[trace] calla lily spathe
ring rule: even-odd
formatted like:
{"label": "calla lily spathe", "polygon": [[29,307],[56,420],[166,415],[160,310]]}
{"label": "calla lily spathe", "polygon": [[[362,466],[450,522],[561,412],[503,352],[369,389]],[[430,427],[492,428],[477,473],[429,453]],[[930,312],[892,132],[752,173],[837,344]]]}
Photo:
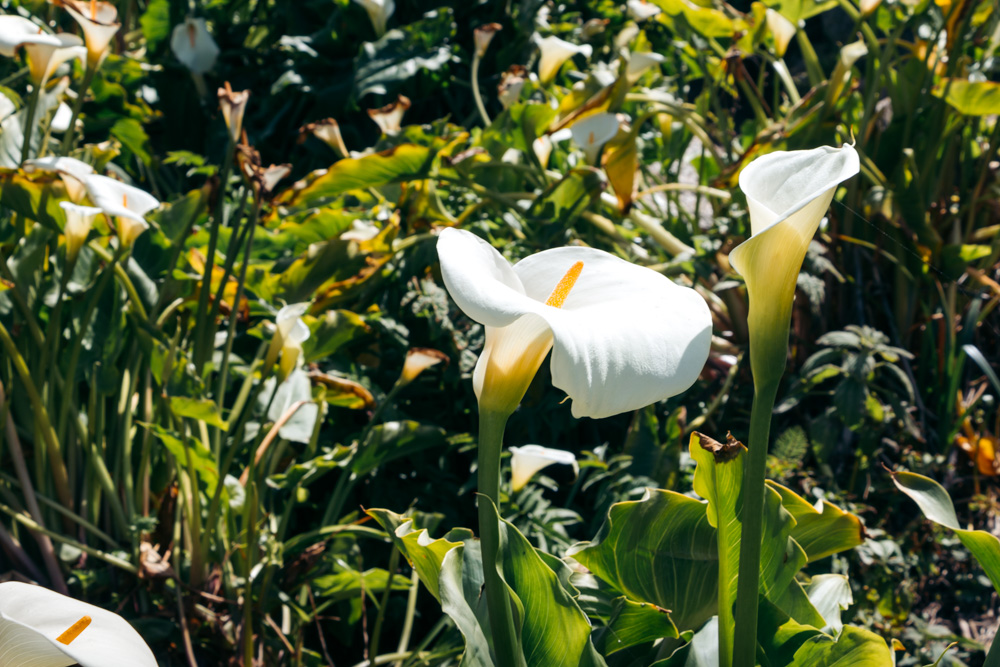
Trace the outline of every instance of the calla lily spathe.
{"label": "calla lily spathe", "polygon": [[87,193],[84,180],[95,173],[92,166],[75,158],[59,156],[48,156],[44,157],[26,160],[23,166],[24,172],[31,173],[37,170],[57,173],[64,185],[71,201],[79,204]]}
{"label": "calla lily spathe", "polygon": [[220,49],[208,31],[206,21],[201,18],[189,18],[174,27],[171,38],[171,49],[178,60],[194,74],[203,75],[214,68]]}
{"label": "calla lily spathe", "polygon": [[139,667],[157,667],[157,662],[149,648],[132,626],[117,614],[37,586],[16,582],[0,583],[0,664],[21,667],[105,667],[112,664]]}
{"label": "calla lily spathe", "polygon": [[368,14],[374,30],[379,38],[386,32],[388,19],[394,14],[395,6],[394,0],[355,0],[353,1],[362,6]]}
{"label": "calla lily spathe", "polygon": [[60,205],[66,216],[66,223],[63,231],[67,241],[67,256],[71,261],[75,259],[90,232],[95,217],[103,213],[101,209],[94,207],[81,206],[68,201],[61,201]]}
{"label": "calla lily spathe", "polygon": [[571,465],[575,473],[579,474],[579,466],[575,456],[570,452],[534,445],[527,445],[522,447],[510,447],[511,457],[511,485],[514,492],[521,490],[531,479],[536,473],[549,466],[557,464]]}
{"label": "calla lily spathe", "polygon": [[287,305],[280,309],[276,315],[275,322],[275,333],[271,341],[265,361],[264,368],[270,369],[281,354],[281,362],[279,368],[279,382],[287,377],[295,369],[302,352],[301,344],[309,338],[310,330],[301,318],[309,308],[309,303],[297,303]]}
{"label": "calla lily spathe", "polygon": [[797,32],[797,26],[776,10],[768,8],[765,14],[766,23],[775,41],[775,51],[779,57],[784,57],[790,42]]}
{"label": "calla lily spathe", "polygon": [[105,215],[116,220],[117,232],[123,247],[129,247],[149,226],[145,219],[145,215],[160,206],[160,202],[153,196],[140,189],[102,175],[90,175],[83,180],[91,202],[103,211]]}
{"label": "calla lily spathe", "polygon": [[830,205],[838,184],[859,172],[859,157],[854,148],[846,144],[842,148],[822,147],[811,150],[773,152],[753,160],[739,175],[739,184],[747,199],[752,233],[750,238],[735,248],[729,255],[730,265],[745,278],[749,299],[748,325],[750,337],[751,363],[755,384],[760,387],[777,383],[785,368],[791,311],[798,274],[810,243]]}
{"label": "calla lily spathe", "polygon": [[577,122],[570,128],[573,139],[583,150],[586,156],[588,163],[592,165],[596,164],[602,148],[606,143],[615,137],[619,130],[620,124],[618,118],[614,114],[603,112],[601,113],[593,114]]}
{"label": "calla lily spathe", "polygon": [[84,39],[87,50],[87,60],[89,67],[97,68],[110,50],[110,42],[121,26],[117,19],[117,9],[112,3],[103,1],[93,2],[82,2],[78,0],[60,0],[59,2],[79,24],[84,34]]}
{"label": "calla lily spathe", "polygon": [[629,0],[627,3],[627,12],[628,16],[636,21],[643,21],[658,15],[662,11],[659,6],[646,0]]}
{"label": "calla lily spathe", "polygon": [[694,290],[675,284],[665,276],[594,249],[579,247],[556,248],[532,255],[511,266],[493,247],[470,232],[451,228],[441,232],[437,246],[443,278],[450,295],[467,316],[486,326],[486,342],[472,378],[481,411],[513,412],[550,348],[552,382],[571,397],[573,416],[601,418],[636,409],[683,392],[695,382],[707,358],[711,336],[711,317],[706,303]]}
{"label": "calla lily spathe", "polygon": [[65,33],[53,34],[45,33],[41,27],[24,17],[12,15],[2,15],[0,19],[0,54],[12,58],[19,47],[23,47],[28,55],[28,62],[31,79],[35,85],[42,86],[61,64],[87,55],[87,49],[83,45],[83,40],[75,35]]}
{"label": "calla lily spathe", "polygon": [[540,57],[538,65],[538,75],[542,83],[546,84],[552,81],[563,64],[574,55],[581,54],[589,58],[592,53],[592,47],[588,45],[576,45],[554,36],[550,36],[537,41],[540,52]]}

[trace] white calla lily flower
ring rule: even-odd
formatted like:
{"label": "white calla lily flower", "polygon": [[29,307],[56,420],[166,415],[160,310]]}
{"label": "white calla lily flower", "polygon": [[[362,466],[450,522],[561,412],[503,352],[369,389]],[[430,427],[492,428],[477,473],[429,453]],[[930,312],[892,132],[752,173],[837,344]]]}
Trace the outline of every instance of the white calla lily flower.
{"label": "white calla lily flower", "polygon": [[378,37],[382,37],[386,32],[388,19],[394,14],[395,6],[394,0],[355,0],[353,1],[362,6],[368,14],[374,30]]}
{"label": "white calla lily flower", "polygon": [[543,135],[532,141],[532,150],[542,167],[546,168],[553,149],[553,142],[547,135]]}
{"label": "white calla lily flower", "polygon": [[287,305],[281,308],[275,316],[275,333],[271,341],[265,361],[264,369],[270,369],[278,359],[280,353],[282,358],[279,370],[279,382],[287,377],[296,366],[302,351],[301,343],[308,339],[311,331],[301,318],[308,311],[309,303],[297,303]]}
{"label": "white calla lily flower", "polygon": [[213,69],[220,53],[220,49],[207,29],[206,21],[201,18],[193,18],[189,17],[182,23],[174,27],[171,38],[171,49],[179,61],[194,74],[203,75]]}
{"label": "white calla lily flower", "polygon": [[594,249],[579,247],[556,248],[532,255],[511,266],[493,247],[470,232],[449,228],[441,233],[437,245],[443,278],[450,295],[467,316],[486,326],[486,342],[472,378],[481,410],[509,414],[516,408],[545,356],[552,350],[551,369],[553,384],[571,397],[573,416],[601,418],[637,409],[683,392],[695,382],[708,356],[711,337],[711,317],[705,301],[693,290],[676,284],[661,274]]}
{"label": "white calla lily flower", "polygon": [[583,150],[589,164],[596,165],[601,150],[605,144],[616,136],[619,130],[620,124],[618,119],[614,114],[602,112],[588,116],[577,122],[570,128],[573,139]]}
{"label": "white calla lily flower", "polygon": [[0,583],[0,664],[21,667],[104,667],[110,663],[138,667],[157,667],[157,662],[147,644],[128,622],[116,614],[38,586],[16,582]]}
{"label": "white calla lily flower", "polygon": [[637,81],[646,71],[655,66],[658,66],[665,61],[665,57],[661,54],[650,52],[630,52],[627,68],[627,75],[630,81]]}
{"label": "white calla lily flower", "polygon": [[589,58],[592,53],[592,47],[588,45],[576,45],[555,36],[550,36],[537,41],[540,52],[540,57],[538,65],[538,75],[542,83],[546,84],[552,81],[563,64],[574,55],[581,54]]}
{"label": "white calla lily flower", "polygon": [[788,45],[797,32],[797,26],[776,10],[768,8],[765,14],[765,20],[768,28],[772,34],[775,42],[775,50],[778,56],[783,58],[787,50]]}
{"label": "white calla lily flower", "polygon": [[425,348],[411,348],[407,353],[403,368],[398,382],[404,385],[408,384],[414,380],[422,373],[426,370],[438,364],[443,362],[447,365],[449,359],[447,355],[435,349]]}
{"label": "white calla lily flower", "polygon": [[72,109],[66,104],[60,101],[50,122],[50,131],[56,133],[61,133],[68,130],[72,121]]}
{"label": "white calla lily flower", "polygon": [[514,492],[520,491],[533,477],[537,473],[548,466],[558,464],[572,465],[575,474],[579,474],[579,466],[575,456],[570,452],[534,445],[527,445],[522,447],[510,447],[511,457],[511,485]]}
{"label": "white calla lily flower", "polygon": [[63,231],[67,241],[67,256],[73,261],[89,235],[95,217],[103,213],[100,208],[83,206],[67,201],[63,201],[59,203],[66,216],[66,223]]}
{"label": "white calla lily flower", "polygon": [[129,247],[149,226],[144,216],[151,211],[159,207],[160,203],[156,198],[140,189],[102,175],[90,175],[83,180],[91,201],[109,217],[115,219],[118,236],[123,247]]}
{"label": "white calla lily flower", "polygon": [[121,27],[117,19],[117,8],[110,2],[92,0],[85,2],[78,0],[60,0],[59,4],[66,9],[82,28],[87,51],[87,62],[90,67],[96,68],[110,51],[110,42]]}
{"label": "white calla lily flower", "polygon": [[22,16],[2,15],[0,19],[0,56],[13,57],[19,47],[23,47],[28,55],[29,70],[33,83],[38,86],[42,86],[61,64],[74,59],[86,57],[87,51],[82,39],[75,35],[66,33],[52,34],[44,32],[40,26]]}
{"label": "white calla lily flower", "polygon": [[749,303],[748,321],[751,347],[751,366],[755,383],[759,388],[777,383],[785,368],[791,312],[798,274],[808,247],[831,203],[838,184],[859,172],[859,156],[852,146],[846,145],[840,148],[825,147],[809,150],[774,152],[755,159],[739,175],[739,185],[747,197],[751,226],[751,237],[734,249],[729,256],[730,265],[746,280]]}
{"label": "white calla lily flower", "polygon": [[80,203],[88,192],[84,183],[87,178],[95,173],[92,166],[75,158],[69,157],[45,156],[47,157],[26,160],[23,166],[24,172],[29,173],[36,171],[54,172],[58,174],[64,185],[70,200],[74,203]]}
{"label": "white calla lily flower", "polygon": [[646,0],[629,0],[627,3],[627,13],[629,17],[636,21],[643,21],[653,17],[662,12],[660,7],[653,3]]}

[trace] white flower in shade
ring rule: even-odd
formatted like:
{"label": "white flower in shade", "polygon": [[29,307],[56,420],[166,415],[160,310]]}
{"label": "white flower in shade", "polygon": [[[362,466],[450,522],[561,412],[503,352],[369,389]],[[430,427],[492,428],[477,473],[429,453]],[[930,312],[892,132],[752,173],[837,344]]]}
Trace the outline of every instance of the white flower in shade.
{"label": "white flower in shade", "polygon": [[355,0],[353,1],[362,6],[368,14],[375,32],[380,38],[386,31],[388,19],[394,14],[395,4],[393,0]]}
{"label": "white flower in shade", "polygon": [[202,75],[213,69],[219,54],[220,50],[207,28],[206,20],[199,18],[189,18],[184,22],[174,27],[171,39],[171,49],[178,60],[194,74]]}
{"label": "white flower in shade", "polygon": [[156,198],[140,189],[102,175],[90,175],[85,178],[84,182],[91,202],[109,217],[115,219],[117,231],[120,241],[124,247],[129,247],[149,226],[145,219],[146,214],[159,207],[160,203]]}
{"label": "white flower in shade", "polygon": [[0,664],[21,667],[105,667],[111,664],[139,667],[157,667],[157,662],[149,648],[133,627],[117,614],[37,586],[16,582],[0,583]]}
{"label": "white flower in shade", "polygon": [[398,95],[397,100],[382,107],[377,109],[368,109],[368,114],[373,121],[378,125],[384,134],[389,135],[393,135],[397,133],[401,130],[401,124],[404,115],[411,105],[410,99],[402,95]]}
{"label": "white flower in shade", "polygon": [[605,143],[614,138],[619,130],[620,124],[618,118],[613,114],[603,112],[588,116],[572,125],[571,130],[573,139],[583,150],[589,164],[596,164],[601,150]]}
{"label": "white flower in shade", "polygon": [[519,101],[521,96],[527,74],[523,67],[518,66],[507,71],[502,75],[501,80],[498,86],[498,99],[504,109],[508,109]]}
{"label": "white flower in shade", "polygon": [[446,364],[450,361],[447,355],[437,350],[428,348],[411,348],[407,353],[403,368],[399,380],[401,384],[408,384],[414,380],[424,371],[442,362]]}
{"label": "white flower in shade", "polygon": [[51,132],[60,133],[67,131],[72,121],[72,110],[67,104],[60,102],[54,114],[50,123],[50,128]]}
{"label": "white flower in shade", "polygon": [[110,42],[121,26],[117,19],[117,9],[112,3],[92,0],[85,2],[78,0],[59,0],[59,4],[66,9],[82,28],[87,51],[87,62],[90,67],[96,68],[110,51]]}
{"label": "white flower in shade", "polygon": [[475,368],[473,383],[481,410],[510,414],[516,407],[550,348],[552,383],[572,398],[572,415],[599,418],[633,410],[681,393],[695,382],[708,356],[712,328],[710,312],[704,300],[694,290],[677,285],[663,275],[594,249],[577,247],[551,249],[532,255],[511,266],[493,247],[470,232],[449,227],[440,234],[437,246],[445,287],[465,314],[486,327],[486,343]]}
{"label": "white flower in shade", "polygon": [[751,367],[756,387],[764,387],[779,381],[785,367],[791,312],[798,275],[808,247],[832,200],[838,184],[859,172],[858,153],[848,144],[840,148],[822,147],[811,150],[773,152],[753,160],[739,175],[739,184],[747,199],[752,236],[730,252],[729,263],[745,279],[749,301],[748,321],[751,352]]}
{"label": "white flower in shade", "polygon": [[536,41],[540,50],[540,57],[538,65],[538,74],[542,84],[547,84],[553,80],[561,67],[570,57],[579,54],[590,57],[593,48],[589,45],[576,45],[554,36],[550,36]]}
{"label": "white flower in shade", "polygon": [[295,369],[302,351],[301,344],[309,338],[310,334],[309,328],[301,318],[308,311],[309,303],[297,303],[284,306],[278,312],[275,319],[275,333],[271,340],[265,362],[264,368],[269,370],[278,359],[279,353],[282,358],[279,370],[279,381],[283,380]]}
{"label": "white flower in shade", "polygon": [[502,30],[502,26],[497,23],[490,23],[477,27],[474,32],[474,40],[476,56],[481,58],[486,52],[493,38],[498,31]]}
{"label": "white flower in shade", "polygon": [[511,479],[512,491],[516,492],[522,489],[536,473],[551,465],[558,464],[572,465],[575,474],[579,474],[579,466],[575,456],[570,452],[534,445],[527,445],[522,447],[510,447],[511,457]]}
{"label": "white flower in shade", "polygon": [[346,241],[354,241],[359,243],[367,241],[377,237],[381,230],[377,226],[367,222],[359,220],[354,220],[350,229],[340,234],[340,239]]}
{"label": "white flower in shade", "polygon": [[42,86],[59,66],[74,59],[86,57],[87,49],[83,45],[83,40],[75,35],[66,33],[54,34],[45,33],[39,25],[23,17],[12,15],[1,15],[0,20],[0,56],[13,57],[20,46],[27,52],[30,75],[34,85]]}
{"label": "white flower in shade", "polygon": [[85,183],[87,177],[93,175],[94,171],[92,166],[75,158],[67,157],[45,156],[47,157],[26,160],[23,166],[24,172],[31,173],[37,171],[53,172],[59,175],[66,189],[68,196],[72,202],[77,203],[81,202],[87,193]]}
{"label": "white flower in shade", "polygon": [[300,133],[310,133],[328,146],[342,157],[349,157],[349,152],[343,139],[337,121],[332,118],[328,118],[308,124],[301,128]]}
{"label": "white flower in shade", "polygon": [[80,249],[86,241],[91,229],[95,217],[103,213],[101,208],[81,206],[68,201],[61,201],[60,205],[66,215],[66,223],[63,230],[67,244],[67,255],[71,260],[75,259]]}
{"label": "white flower in shade", "polygon": [[655,66],[657,67],[665,61],[665,57],[661,54],[650,52],[632,52],[629,57],[627,72],[630,81],[637,81],[646,71]]}
{"label": "white flower in shade", "polygon": [[775,51],[779,57],[783,57],[791,40],[795,35],[797,31],[797,26],[782,15],[782,14],[775,10],[768,8],[765,14],[766,23],[775,41]]}
{"label": "white flower in shade", "polygon": [[646,0],[628,0],[627,5],[627,13],[629,17],[636,21],[643,21],[653,17],[660,13],[661,9],[655,4]]}
{"label": "white flower in shade", "polygon": [[540,164],[543,168],[547,167],[548,163],[553,147],[553,143],[548,135],[543,135],[532,142],[532,149]]}

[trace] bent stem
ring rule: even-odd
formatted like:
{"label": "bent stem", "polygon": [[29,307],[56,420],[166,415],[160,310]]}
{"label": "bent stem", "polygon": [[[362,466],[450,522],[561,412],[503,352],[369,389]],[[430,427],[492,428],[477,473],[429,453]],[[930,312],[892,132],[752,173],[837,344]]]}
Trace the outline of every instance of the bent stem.
{"label": "bent stem", "polygon": [[497,562],[500,547],[499,524],[499,501],[500,467],[503,435],[509,414],[496,411],[481,410],[478,449],[478,493],[485,498],[479,498],[478,508],[483,570],[489,616],[498,667],[512,667],[516,666],[517,646],[512,609],[505,584],[500,575]]}
{"label": "bent stem", "polygon": [[40,97],[41,83],[35,83],[29,99],[26,115],[26,122],[23,131],[23,140],[20,159],[20,166],[29,157],[30,143],[35,116]]}
{"label": "bent stem", "polygon": [[778,383],[772,382],[762,387],[756,387],[751,415],[748,459],[744,474],[742,524],[737,592],[735,607],[735,636],[733,650],[733,667],[751,667],[755,666],[759,582],[766,465],[771,417],[777,391]]}
{"label": "bent stem", "polygon": [[479,72],[479,66],[481,58],[478,53],[474,55],[471,67],[471,84],[473,96],[478,110],[485,126],[491,125],[491,120],[487,112],[480,92],[478,76]]}

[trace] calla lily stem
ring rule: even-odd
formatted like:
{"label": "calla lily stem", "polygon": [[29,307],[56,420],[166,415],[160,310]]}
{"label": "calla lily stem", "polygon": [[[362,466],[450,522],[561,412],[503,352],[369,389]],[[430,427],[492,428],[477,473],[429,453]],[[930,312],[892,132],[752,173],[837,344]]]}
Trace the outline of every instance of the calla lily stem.
{"label": "calla lily stem", "polygon": [[500,506],[499,494],[502,441],[508,414],[494,411],[481,410],[478,449],[478,491],[481,496],[478,509],[484,579],[490,623],[498,667],[515,667],[517,663],[517,644],[512,609],[505,584],[499,573],[497,558],[500,549],[498,513]]}
{"label": "calla lily stem", "polygon": [[[747,465],[744,472],[742,526],[737,594],[735,606],[735,636],[733,648],[733,667],[754,667],[756,662],[758,599],[766,465],[771,417],[779,383],[774,382],[762,387],[756,387],[751,416]],[[725,647],[720,646],[720,653]]]}
{"label": "calla lily stem", "polygon": [[481,59],[480,55],[476,53],[473,58],[471,66],[471,86],[473,95],[477,108],[485,126],[491,125],[491,120],[485,107],[480,91],[478,78],[479,72],[479,66]]}
{"label": "calla lily stem", "polygon": [[83,101],[96,73],[96,67],[88,65],[77,93],[72,109],[70,124],[64,135],[61,150],[61,155],[67,155],[72,147],[75,133],[76,123],[82,109]]}
{"label": "calla lily stem", "polygon": [[20,164],[23,164],[25,160],[29,158],[30,142],[37,107],[40,97],[41,84],[35,83],[32,88],[31,94],[29,98],[25,125],[23,128],[23,140],[20,159]]}

